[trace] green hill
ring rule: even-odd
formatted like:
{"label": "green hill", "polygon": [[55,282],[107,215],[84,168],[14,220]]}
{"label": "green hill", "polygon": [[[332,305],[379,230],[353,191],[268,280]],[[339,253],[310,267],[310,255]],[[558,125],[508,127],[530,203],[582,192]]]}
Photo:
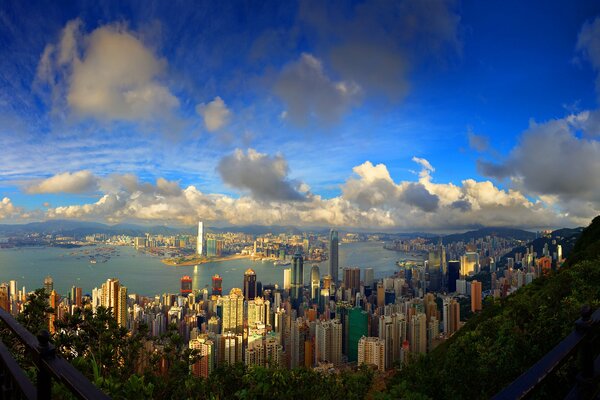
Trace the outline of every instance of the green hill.
{"label": "green hill", "polygon": [[[476,399],[491,397],[529,368],[566,336],[574,327],[574,322],[580,315],[581,306],[589,303],[595,310],[600,304],[600,217],[596,217],[583,232],[574,247],[566,266],[547,277],[540,278],[512,295],[500,300],[488,300],[482,313],[469,320],[465,326],[448,341],[426,356],[397,372],[387,383],[386,393],[380,398],[429,398]],[[562,398],[573,384],[573,376],[567,364],[559,374],[542,387],[538,398]]]}

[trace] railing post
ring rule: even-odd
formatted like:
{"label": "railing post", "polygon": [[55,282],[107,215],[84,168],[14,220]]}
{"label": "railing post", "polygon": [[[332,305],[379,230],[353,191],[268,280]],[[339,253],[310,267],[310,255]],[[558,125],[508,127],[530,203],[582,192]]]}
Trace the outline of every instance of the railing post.
{"label": "railing post", "polygon": [[577,377],[577,384],[580,388],[582,394],[588,392],[594,387],[593,380],[595,375],[594,366],[594,358],[591,333],[592,329],[592,320],[591,322],[592,308],[588,305],[584,305],[581,310],[581,319],[576,322],[576,331],[584,335],[579,351],[580,373]]}
{"label": "railing post", "polygon": [[38,343],[39,341],[38,347],[41,359],[38,366],[37,385],[37,400],[51,400],[51,395],[52,383],[50,374],[44,366],[42,360],[53,358],[55,355],[55,349],[53,345],[49,343],[50,336],[48,331],[44,330],[37,335]]}

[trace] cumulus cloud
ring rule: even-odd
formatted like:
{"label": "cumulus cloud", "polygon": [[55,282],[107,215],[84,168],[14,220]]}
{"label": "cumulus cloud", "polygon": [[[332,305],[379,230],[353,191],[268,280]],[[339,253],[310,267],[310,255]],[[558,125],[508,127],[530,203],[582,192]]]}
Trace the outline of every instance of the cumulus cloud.
{"label": "cumulus cloud", "polygon": [[[177,182],[159,178],[154,183],[142,182],[134,175],[114,175],[102,178],[100,184],[102,196],[93,203],[48,208],[46,218],[72,218],[113,222],[132,221],[191,224],[201,220],[238,225],[258,224],[269,225],[325,226],[329,225],[370,229],[405,230],[424,229],[428,230],[459,229],[481,226],[519,226],[532,228],[589,223],[589,216],[582,207],[579,214],[562,213],[540,200],[530,200],[516,189],[504,190],[497,187],[491,182],[467,179],[456,185],[449,183],[434,183],[431,175],[421,175],[418,181],[402,181],[395,184],[385,165],[366,162],[354,168],[354,173],[344,185],[340,197],[326,198],[313,194],[305,196],[303,201],[291,201],[276,190],[276,201],[271,194],[267,203],[260,187],[242,186],[249,194],[237,198],[222,194],[205,193],[195,186],[183,187]],[[238,158],[243,165],[255,172],[265,170],[255,165],[262,163],[280,171],[288,170],[283,161],[252,151],[238,152],[230,157],[235,164]],[[275,178],[280,180],[287,174],[279,172]],[[369,199],[367,194],[371,190],[376,200]]]}
{"label": "cumulus cloud", "polygon": [[286,65],[277,78],[274,88],[275,92],[282,100],[286,106],[285,118],[299,125],[304,125],[313,120],[320,123],[330,124],[339,120],[345,111],[355,104],[360,94],[360,88],[352,81],[336,81],[327,76],[321,61],[311,54],[303,53],[299,59]]}
{"label": "cumulus cloud", "polygon": [[229,123],[231,112],[227,107],[224,101],[218,95],[215,99],[207,104],[202,103],[196,106],[197,113],[203,118],[205,127],[209,132],[214,132],[219,130]]}
{"label": "cumulus cloud", "polygon": [[596,17],[593,21],[589,21],[585,22],[579,34],[576,46],[576,51],[589,61],[593,68],[598,74],[596,81],[596,90],[598,95],[600,96],[600,17]]}
{"label": "cumulus cloud", "polygon": [[46,193],[87,193],[97,190],[98,178],[89,171],[87,170],[83,170],[72,173],[68,172],[57,174],[44,180],[32,184],[27,187],[26,191],[33,194]]}
{"label": "cumulus cloud", "polygon": [[4,197],[0,202],[0,220],[8,218],[16,215],[21,212],[21,209],[15,206],[12,202],[10,198],[6,197]]}
{"label": "cumulus cloud", "polygon": [[235,188],[250,192],[253,198],[262,201],[302,201],[306,198],[299,191],[300,184],[289,180],[288,175],[289,170],[287,162],[281,155],[270,156],[250,149],[245,153],[238,148],[233,154],[223,157],[216,168],[225,183]]}
{"label": "cumulus cloud", "polygon": [[480,160],[477,165],[481,173],[499,179],[507,179],[512,186],[548,202],[566,215],[583,219],[600,213],[600,141],[596,140],[598,128],[596,111],[586,111],[563,118],[542,123],[532,122],[527,130],[522,133],[518,143],[502,161],[493,162]]}
{"label": "cumulus cloud", "polygon": [[136,35],[121,24],[104,25],[87,35],[82,31],[82,22],[77,19],[67,23],[57,44],[48,44],[41,57],[38,67],[36,81],[50,88],[54,108],[67,108],[77,116],[93,118],[104,121],[154,121],[160,118],[167,120],[175,118],[173,113],[179,106],[179,100],[161,80],[167,65],[166,61],[158,57],[140,41]]}

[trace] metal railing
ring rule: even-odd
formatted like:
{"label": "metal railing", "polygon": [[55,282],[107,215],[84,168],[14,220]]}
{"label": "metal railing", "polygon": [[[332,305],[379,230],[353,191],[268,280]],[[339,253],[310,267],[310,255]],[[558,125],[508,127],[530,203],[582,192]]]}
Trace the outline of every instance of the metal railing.
{"label": "metal railing", "polygon": [[47,331],[43,331],[36,337],[21,325],[7,312],[0,308],[0,319],[16,338],[25,347],[25,353],[36,367],[37,371],[35,384],[31,381],[15,360],[4,343],[0,342],[0,399],[9,399],[46,400],[51,398],[52,382],[54,380],[64,385],[64,387],[79,399],[102,400],[110,398],[91,382],[67,361],[56,355],[55,348],[49,341],[49,335]]}
{"label": "metal railing", "polygon": [[598,328],[600,324],[600,308],[593,313],[589,306],[583,306],[581,313],[581,318],[575,322],[575,329],[564,339],[534,365],[492,398],[494,400],[504,400],[523,399],[535,393],[545,381],[574,356],[579,356],[578,374],[575,381],[575,385],[567,395],[566,399],[585,399],[597,396],[599,387],[600,357],[594,360],[594,345],[598,336]]}

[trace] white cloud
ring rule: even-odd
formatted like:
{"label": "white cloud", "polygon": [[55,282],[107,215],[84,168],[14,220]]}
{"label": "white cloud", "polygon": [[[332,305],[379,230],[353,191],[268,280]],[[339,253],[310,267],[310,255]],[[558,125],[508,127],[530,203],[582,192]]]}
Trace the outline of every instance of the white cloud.
{"label": "white cloud", "polygon": [[231,112],[227,107],[224,101],[218,95],[215,99],[207,104],[202,103],[196,106],[196,110],[199,115],[203,117],[206,129],[210,132],[214,132],[219,130],[228,124],[231,116]]}
{"label": "white cloud", "polygon": [[509,179],[510,184],[517,190],[539,197],[543,201],[551,205],[565,215],[582,220],[600,213],[600,142],[595,138],[598,132],[597,115],[598,111],[585,111],[575,115],[570,115],[564,118],[541,123],[532,122],[529,128],[523,132],[517,144],[503,162],[478,161],[478,168],[485,175],[499,179]]}
{"label": "white cloud", "polygon": [[87,170],[83,170],[72,173],[67,172],[58,174],[44,180],[32,184],[27,187],[26,191],[33,194],[46,193],[87,193],[97,190],[98,178],[89,171]]}
{"label": "white cloud", "polygon": [[75,116],[90,117],[103,121],[155,121],[162,118],[168,122],[176,118],[173,113],[179,106],[179,101],[161,80],[166,68],[166,61],[158,57],[122,24],[105,25],[86,35],[81,31],[82,23],[77,19],[67,23],[57,44],[49,44],[44,51],[38,66],[36,82],[46,84],[51,88],[53,107],[57,109],[68,108]]}
{"label": "white cloud", "polygon": [[129,221],[192,224],[199,219],[214,222],[238,225],[256,224],[271,225],[330,226],[394,230],[444,230],[463,229],[480,226],[516,226],[530,228],[583,225],[598,211],[590,202],[582,200],[567,201],[559,196],[526,197],[519,189],[501,189],[489,181],[464,180],[459,184],[433,182],[433,167],[426,159],[414,158],[422,167],[419,179],[395,182],[384,164],[374,165],[368,161],[353,168],[353,173],[342,186],[342,194],[329,199],[311,193],[308,185],[289,180],[287,163],[281,155],[271,156],[251,150],[244,152],[239,150],[222,160],[225,169],[221,172],[225,181],[248,194],[238,198],[222,194],[205,193],[196,186],[181,186],[179,182],[159,178],[153,183],[141,181],[133,174],[117,174],[101,177],[86,173],[60,174],[38,184],[44,192],[83,191],[87,182],[93,182],[100,195],[98,200],[90,203],[55,207],[46,204],[44,209],[24,214],[6,198],[0,204],[0,218],[12,217],[29,218],[43,212],[47,218],[69,218],[115,222]]}
{"label": "white cloud", "polygon": [[21,212],[21,209],[15,206],[12,202],[10,198],[6,197],[4,197],[0,202],[0,220],[15,216],[16,215]]}

